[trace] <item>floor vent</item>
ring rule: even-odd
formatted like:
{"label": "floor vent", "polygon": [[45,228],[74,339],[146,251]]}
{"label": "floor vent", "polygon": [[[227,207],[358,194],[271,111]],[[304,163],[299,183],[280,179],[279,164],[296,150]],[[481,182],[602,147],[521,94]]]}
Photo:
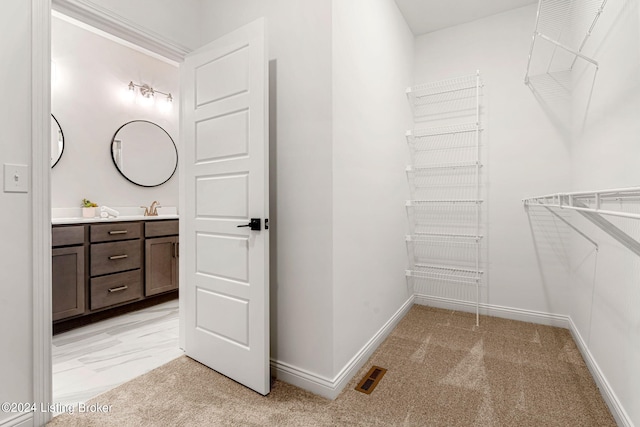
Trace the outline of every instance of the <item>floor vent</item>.
{"label": "floor vent", "polygon": [[355,389],[356,390],[366,394],[370,394],[375,388],[386,372],[388,370],[377,366],[373,366],[363,378]]}

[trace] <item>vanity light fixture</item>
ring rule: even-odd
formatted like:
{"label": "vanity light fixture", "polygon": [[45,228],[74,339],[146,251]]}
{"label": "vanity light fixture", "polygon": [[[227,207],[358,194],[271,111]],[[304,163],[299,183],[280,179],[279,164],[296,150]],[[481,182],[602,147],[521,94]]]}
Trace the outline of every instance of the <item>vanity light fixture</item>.
{"label": "vanity light fixture", "polygon": [[173,103],[173,98],[171,93],[166,93],[153,88],[147,84],[140,85],[134,84],[131,80],[128,85],[128,89],[134,94],[137,87],[141,95],[145,98],[150,99],[154,98],[156,93],[163,94],[166,98],[166,103]]}

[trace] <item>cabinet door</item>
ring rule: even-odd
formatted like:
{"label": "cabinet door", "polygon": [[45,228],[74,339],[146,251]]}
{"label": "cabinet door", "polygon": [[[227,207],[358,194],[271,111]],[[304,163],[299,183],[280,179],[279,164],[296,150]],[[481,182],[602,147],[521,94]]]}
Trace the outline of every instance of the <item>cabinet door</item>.
{"label": "cabinet door", "polygon": [[57,248],[52,250],[52,306],[53,310],[52,317],[54,321],[77,315],[83,314],[85,310],[85,285],[84,246],[76,246],[78,247]]}
{"label": "cabinet door", "polygon": [[178,252],[178,236],[172,236],[170,237],[145,239],[145,296],[149,296],[176,289],[178,288],[178,264],[177,260]]}

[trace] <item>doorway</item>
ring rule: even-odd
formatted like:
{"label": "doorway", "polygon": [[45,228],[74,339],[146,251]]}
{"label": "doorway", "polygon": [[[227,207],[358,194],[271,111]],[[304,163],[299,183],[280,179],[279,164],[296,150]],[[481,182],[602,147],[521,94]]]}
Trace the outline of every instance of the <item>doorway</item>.
{"label": "doorway", "polygon": [[[199,294],[194,299],[180,298],[180,345],[186,349],[189,356],[198,359],[193,351],[209,348],[208,354],[217,354],[217,350],[227,351],[234,347],[248,354],[242,356],[252,361],[250,378],[264,385],[258,388],[247,385],[262,394],[269,392],[269,302],[268,175],[268,56],[264,21],[259,19],[200,48],[186,59],[185,92],[182,105],[189,114],[184,120],[184,129],[195,130],[197,124],[193,113],[199,114],[198,108],[205,106],[209,113],[235,105],[249,121],[228,120],[236,110],[209,117],[209,127],[195,138],[189,133],[182,137],[190,146],[184,150],[191,155],[181,157],[181,170],[193,172],[191,177],[180,177],[180,188],[190,189],[189,184],[204,184],[194,192],[182,191],[179,204],[182,212],[188,219],[180,222],[180,234],[187,237],[185,254],[180,263],[180,287]],[[44,402],[51,402],[50,380],[51,372],[46,362],[51,360],[51,336],[50,295],[47,280],[37,281],[36,300],[42,296],[43,301],[37,303],[47,312],[34,314],[36,339],[41,338],[46,347],[37,346],[34,378],[35,396]],[[225,234],[247,249],[243,259],[233,263],[235,269],[244,262],[249,270],[244,274],[252,278],[251,283],[225,276],[224,260],[230,257],[218,243],[225,241]],[[213,289],[206,290],[193,279],[185,284],[184,276],[188,268],[192,277],[207,276],[228,281],[228,289],[235,288],[246,294],[230,298]],[[212,368],[245,385],[246,364],[234,363],[218,366],[234,359],[226,357],[202,362]],[[146,40],[137,28],[131,28],[110,17],[95,15],[96,11],[80,12],[88,17],[87,24],[95,22],[131,35],[127,40]],[[223,211],[229,212],[223,236],[210,229],[189,235],[187,225],[213,217],[224,220]],[[247,169],[237,171],[235,180],[225,173],[203,177],[193,174],[203,164],[226,163],[228,168],[239,166]],[[241,317],[243,311],[247,313],[244,332],[250,339],[242,345],[241,334],[229,337],[228,333],[238,333],[241,329],[236,325],[232,330],[222,321],[230,315]],[[34,228],[39,228],[35,234],[47,235],[51,228],[51,213],[35,208],[36,213],[47,218],[34,216]],[[189,340],[184,329],[205,330],[217,340]],[[36,273],[50,271],[50,249],[48,260],[34,256]],[[151,37],[151,47],[176,54],[181,51]],[[35,186],[34,199],[44,201],[45,208],[50,202],[50,194]],[[244,151],[233,154],[216,153],[218,149],[235,150],[242,148],[241,134],[247,134]],[[253,183],[245,187],[247,197],[238,197],[238,179]],[[42,98],[42,103],[34,102],[34,113],[40,108],[47,112],[47,96]],[[239,92],[217,97],[218,91],[241,88],[243,84],[247,85]],[[206,159],[200,159],[195,147],[210,149]],[[228,196],[224,204],[210,204],[219,195]],[[247,200],[251,202],[244,215],[236,215]],[[216,70],[222,71],[227,83],[216,80]],[[34,35],[35,39],[50,41],[49,37]],[[48,189],[49,179],[46,173],[43,189]],[[44,149],[39,142],[33,143],[36,150]],[[197,78],[197,84],[189,85],[188,80]],[[44,56],[50,49],[41,46]],[[45,30],[49,28],[49,22],[43,22]],[[203,313],[213,313],[217,316],[203,316]],[[202,263],[203,257],[214,262]],[[42,88],[51,89],[47,81]],[[229,301],[223,310],[216,310]],[[34,126],[42,124],[34,120]],[[183,163],[186,157],[192,161]]]}
{"label": "doorway", "polygon": [[[78,242],[58,242],[53,232],[53,279],[55,284],[57,270],[69,267],[57,259],[84,257],[84,272],[78,281],[83,286],[88,282],[81,312],[56,313],[60,298],[53,289],[54,322],[52,344],[53,403],[62,408],[82,402],[180,356],[177,291],[163,286],[147,289],[145,284],[165,281],[172,272],[162,271],[162,261],[154,263],[157,276],[147,277],[152,268],[143,268],[148,251],[170,252],[169,259],[177,260],[177,219],[171,237],[162,231],[149,234],[149,225],[172,222],[168,218],[177,218],[178,189],[177,154],[164,177],[155,182],[147,182],[155,175],[143,176],[130,165],[141,165],[134,157],[138,151],[120,150],[115,157],[113,141],[123,141],[122,133],[134,124],[147,125],[154,131],[153,142],[163,135],[169,139],[168,145],[177,153],[176,143],[179,135],[179,74],[178,63],[64,14],[52,11],[51,48],[52,70],[51,109],[62,135],[64,148],[51,171],[51,220],[56,230],[78,228],[86,235]],[[80,199],[86,199],[117,211],[116,216],[105,221],[143,214],[143,204],[149,212],[154,201],[159,201],[161,207],[154,208],[164,220],[133,221],[127,224],[139,223],[140,239],[132,239],[132,229],[117,242],[94,241],[92,222],[70,224],[66,217],[80,218]],[[98,271],[93,254],[107,245],[135,244],[144,249],[136,264],[124,264],[111,271]],[[142,285],[136,292],[130,283],[111,285],[105,291],[106,298],[117,295],[118,301],[97,301],[93,285],[117,276],[129,276]],[[152,150],[153,166],[159,163],[158,144],[141,153],[147,156]],[[146,88],[151,88],[154,97],[144,97]]]}

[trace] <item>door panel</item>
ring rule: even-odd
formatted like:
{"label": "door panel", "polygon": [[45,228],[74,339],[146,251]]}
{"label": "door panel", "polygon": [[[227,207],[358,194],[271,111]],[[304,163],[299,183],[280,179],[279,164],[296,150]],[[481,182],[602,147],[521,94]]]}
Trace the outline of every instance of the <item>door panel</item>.
{"label": "door panel", "polygon": [[[244,109],[196,123],[196,158],[197,162],[213,161],[226,158],[245,156],[248,154],[248,142],[249,134],[248,129],[249,117],[248,110]],[[219,141],[217,144],[208,144],[207,142],[212,140]]]}
{"label": "door panel", "polygon": [[[240,236],[229,236],[199,233],[197,236],[196,248],[197,260],[196,270],[198,274],[202,274],[230,279],[248,284],[249,274],[249,251],[248,238]],[[209,254],[216,254],[215,258],[209,255]]]}
{"label": "door panel", "polygon": [[[195,71],[196,87],[196,108],[206,105],[208,103],[217,101],[227,97],[247,92],[249,89],[249,58],[250,54],[248,45],[244,45],[238,49],[225,53],[220,57],[214,57],[209,61],[198,66]],[[232,45],[230,49],[235,49]]]}
{"label": "door panel", "polygon": [[248,300],[232,297],[200,288],[198,288],[196,327],[210,333],[229,340],[237,344],[249,349],[249,333],[248,328],[249,304]]}
{"label": "door panel", "polygon": [[232,175],[204,176],[196,178],[196,218],[203,219],[206,217],[216,217],[220,219],[246,219],[249,215],[249,203],[248,172]]}
{"label": "door panel", "polygon": [[180,320],[184,323],[184,348],[187,355],[262,394],[270,391],[269,350],[269,230],[254,231],[245,226],[251,218],[260,218],[263,224],[268,215],[268,71],[264,20],[258,20],[219,39],[189,55],[181,67],[181,138],[184,150],[181,166],[181,216],[184,220],[184,227],[181,231],[182,251],[180,268],[185,270],[181,291],[185,301]]}
{"label": "door panel", "polygon": [[53,308],[52,320],[54,321],[85,313],[85,270],[84,266],[85,250],[83,246],[75,246],[77,247],[57,248],[52,249],[52,310]]}
{"label": "door panel", "polygon": [[145,239],[145,296],[153,295],[172,290],[178,287],[176,248],[179,240],[177,236],[168,236],[170,237],[149,238]]}

